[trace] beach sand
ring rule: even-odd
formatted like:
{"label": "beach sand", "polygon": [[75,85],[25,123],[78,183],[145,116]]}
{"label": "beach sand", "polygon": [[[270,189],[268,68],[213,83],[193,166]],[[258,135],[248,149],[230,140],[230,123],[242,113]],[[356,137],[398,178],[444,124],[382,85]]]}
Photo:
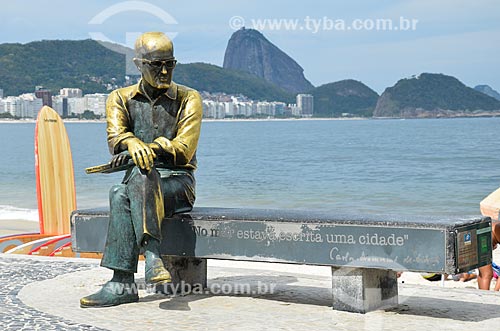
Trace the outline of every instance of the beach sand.
{"label": "beach sand", "polygon": [[39,224],[38,222],[16,219],[18,220],[0,220],[0,236],[10,235],[14,234],[29,233],[39,232]]}

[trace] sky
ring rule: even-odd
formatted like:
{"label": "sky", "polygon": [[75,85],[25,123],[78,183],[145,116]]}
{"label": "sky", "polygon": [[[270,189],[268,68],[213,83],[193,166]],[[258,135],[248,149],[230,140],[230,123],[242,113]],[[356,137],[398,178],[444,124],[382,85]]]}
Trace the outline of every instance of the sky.
{"label": "sky", "polygon": [[226,46],[231,34],[240,27],[255,28],[304,68],[305,77],[315,86],[346,79],[360,80],[379,93],[392,86],[400,79],[425,72],[451,74],[470,87],[485,83],[500,92],[500,0],[360,0],[324,1],[318,0],[298,1],[255,0],[251,1],[229,0],[193,1],[180,0],[114,1],[92,0],[77,1],[71,0],[0,0],[0,43],[26,43],[39,40],[66,39],[74,40],[87,39],[105,40],[130,46],[138,34],[148,31],[163,31],[173,38],[176,58],[182,63],[204,62],[222,66]]}

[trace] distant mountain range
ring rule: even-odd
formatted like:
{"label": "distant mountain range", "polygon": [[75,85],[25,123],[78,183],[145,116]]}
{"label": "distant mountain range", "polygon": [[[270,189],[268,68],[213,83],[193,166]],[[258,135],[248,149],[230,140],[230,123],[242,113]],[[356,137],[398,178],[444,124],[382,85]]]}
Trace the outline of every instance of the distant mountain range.
{"label": "distant mountain range", "polygon": [[[361,82],[349,79],[327,84],[314,88],[304,75],[302,67],[290,57],[269,41],[259,32],[249,29],[243,29],[235,32],[229,41],[224,60],[224,67],[203,63],[178,64],[174,72],[174,81],[202,91],[244,95],[254,100],[280,101],[294,103],[296,92],[311,93],[314,97],[314,117],[338,117],[343,115],[369,117],[437,117],[474,116],[485,113],[500,113],[500,94],[487,85],[480,85],[473,89],[466,86],[454,77],[438,74],[425,73],[398,81],[395,85],[386,89],[381,96]],[[123,46],[88,39],[76,41],[64,40],[47,40],[22,44],[0,44],[0,86],[4,91],[4,95],[17,95],[34,91],[35,87],[40,85],[57,93],[63,86],[80,88],[86,93],[105,93],[112,89],[134,83],[138,74],[130,60],[126,71],[126,60],[133,57],[133,50]],[[130,80],[125,79],[127,73],[132,76]]]}
{"label": "distant mountain range", "polygon": [[[109,93],[109,88],[131,84],[135,79],[126,83],[126,60],[125,51],[133,54],[133,50],[117,45],[103,43],[88,39],[76,41],[64,40],[48,40],[33,42],[25,44],[0,44],[0,86],[4,91],[4,95],[16,95],[33,92],[36,86],[40,85],[51,90],[56,94],[62,87],[70,87],[81,88],[84,93]],[[214,65],[201,63],[178,64],[174,73],[174,81],[201,90],[212,92],[223,92],[233,94],[242,94],[256,100],[272,100],[290,102],[295,101],[295,95],[286,91],[275,85],[255,76],[245,72],[222,68]],[[110,49],[119,50],[117,53]]]}

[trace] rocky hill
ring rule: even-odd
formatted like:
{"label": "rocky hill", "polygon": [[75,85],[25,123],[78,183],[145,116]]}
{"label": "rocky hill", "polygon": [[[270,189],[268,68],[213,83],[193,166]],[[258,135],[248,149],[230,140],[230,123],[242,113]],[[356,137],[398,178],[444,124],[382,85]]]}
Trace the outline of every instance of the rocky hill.
{"label": "rocky hill", "polygon": [[229,41],[225,53],[223,65],[224,68],[239,70],[250,73],[254,75],[262,78],[292,93],[307,92],[313,88],[312,84],[304,77],[303,68],[295,61],[267,39],[259,32],[255,30],[243,28],[234,32]]}
{"label": "rocky hill", "polygon": [[349,116],[371,117],[377,103],[378,98],[378,94],[366,85],[356,80],[348,79],[319,86],[310,92],[314,97],[314,117],[341,117],[343,113],[351,115]]}
{"label": "rocky hill", "polygon": [[[48,40],[33,42],[25,44],[0,44],[0,86],[4,91],[4,95],[16,95],[33,92],[36,86],[41,85],[57,94],[62,87],[72,87],[81,88],[85,94],[92,93],[106,93],[110,89],[133,83],[138,76],[132,76],[130,81],[125,81],[126,73],[132,73],[126,70],[125,52],[129,53],[129,60],[133,55],[133,50],[121,46],[98,42],[89,39],[76,41],[68,40]],[[174,80],[179,83],[187,85],[197,89],[212,92],[223,92],[233,94],[242,94],[256,100],[262,100],[290,102],[295,99],[293,95],[262,79],[250,74],[202,63],[178,64],[174,73]]]}
{"label": "rocky hill", "polygon": [[386,89],[380,97],[377,103],[374,113],[374,117],[400,117],[404,118],[423,117],[440,117],[471,116],[480,115],[486,113],[500,111],[500,101],[464,85],[464,84],[454,77],[441,74],[422,73],[421,75],[399,80],[395,85]]}
{"label": "rocky hill", "polygon": [[474,89],[485,94],[495,98],[495,99],[500,100],[500,93],[498,92],[488,85],[478,85],[474,87]]}

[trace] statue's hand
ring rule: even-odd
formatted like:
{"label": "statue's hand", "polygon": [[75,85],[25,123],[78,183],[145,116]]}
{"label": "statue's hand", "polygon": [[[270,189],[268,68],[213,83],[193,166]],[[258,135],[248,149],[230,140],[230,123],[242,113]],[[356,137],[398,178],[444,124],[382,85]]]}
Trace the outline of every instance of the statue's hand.
{"label": "statue's hand", "polygon": [[136,165],[142,169],[149,171],[153,166],[154,162],[154,158],[156,158],[156,153],[146,144],[137,138],[130,138],[125,141],[129,153],[133,160]]}
{"label": "statue's hand", "polygon": [[110,163],[113,168],[116,167],[120,166],[126,163],[127,163],[130,158],[130,156],[128,152],[125,153],[124,152],[114,155],[113,156],[110,162]]}
{"label": "statue's hand", "polygon": [[153,151],[156,155],[160,155],[162,151],[162,149],[161,147],[158,143],[154,142],[153,143],[149,143],[148,145]]}

